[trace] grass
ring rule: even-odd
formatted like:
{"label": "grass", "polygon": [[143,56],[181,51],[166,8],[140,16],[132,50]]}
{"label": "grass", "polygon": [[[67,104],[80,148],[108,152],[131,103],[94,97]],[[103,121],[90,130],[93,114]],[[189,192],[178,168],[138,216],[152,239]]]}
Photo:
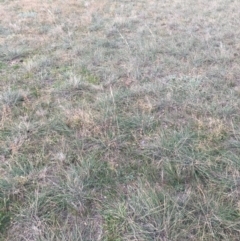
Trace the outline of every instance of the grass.
{"label": "grass", "polygon": [[62,240],[97,241],[152,240],[160,241],[187,240],[205,241],[216,240],[239,240],[240,230],[240,204],[239,181],[240,176],[239,99],[240,88],[239,77],[239,4],[238,0],[204,1],[127,1],[97,1],[71,0],[63,4],[58,1],[24,1],[20,4],[16,1],[0,1],[0,72],[1,76],[0,87],[0,240],[58,241]]}

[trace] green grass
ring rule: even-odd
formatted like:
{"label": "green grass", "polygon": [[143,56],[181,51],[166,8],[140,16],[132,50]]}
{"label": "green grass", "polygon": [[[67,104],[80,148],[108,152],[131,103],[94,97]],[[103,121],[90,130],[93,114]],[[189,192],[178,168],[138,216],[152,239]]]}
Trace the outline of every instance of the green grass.
{"label": "green grass", "polygon": [[240,122],[239,45],[238,40],[240,36],[238,10],[240,6],[238,0],[204,1],[128,1],[69,1],[63,5],[56,1],[30,2],[0,1],[2,19],[0,30],[0,240],[58,241],[62,240],[97,241],[123,241],[127,240],[166,241],[174,240],[181,241],[239,240],[240,230],[240,195],[239,191],[240,165],[240,149],[239,126]]}

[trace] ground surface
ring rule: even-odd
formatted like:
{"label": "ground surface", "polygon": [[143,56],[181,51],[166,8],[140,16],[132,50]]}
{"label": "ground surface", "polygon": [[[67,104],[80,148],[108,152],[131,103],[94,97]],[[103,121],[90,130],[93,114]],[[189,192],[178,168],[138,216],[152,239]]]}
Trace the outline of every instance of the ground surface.
{"label": "ground surface", "polygon": [[15,241],[78,241],[158,240],[162,241],[239,240],[240,230],[240,40],[240,2],[236,0],[164,0],[118,1],[106,0],[32,1],[0,0],[0,240]]}

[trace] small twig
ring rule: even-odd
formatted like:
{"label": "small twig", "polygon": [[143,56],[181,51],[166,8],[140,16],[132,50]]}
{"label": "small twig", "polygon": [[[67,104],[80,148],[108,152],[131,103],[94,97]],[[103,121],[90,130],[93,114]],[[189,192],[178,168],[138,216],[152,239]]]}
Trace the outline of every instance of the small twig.
{"label": "small twig", "polygon": [[117,30],[119,34],[126,44],[129,50],[130,52],[131,50],[131,49],[128,42],[125,37],[121,34],[121,33],[117,28]]}

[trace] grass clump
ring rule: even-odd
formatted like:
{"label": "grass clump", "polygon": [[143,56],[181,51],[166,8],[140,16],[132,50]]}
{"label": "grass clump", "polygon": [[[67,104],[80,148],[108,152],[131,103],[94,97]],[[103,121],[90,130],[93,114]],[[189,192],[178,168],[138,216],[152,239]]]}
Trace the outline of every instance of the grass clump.
{"label": "grass clump", "polygon": [[0,29],[0,71],[1,75],[0,88],[0,240],[39,241],[77,240],[81,241],[168,240],[239,240],[240,229],[239,156],[239,103],[239,38],[238,1],[189,1],[184,3],[176,0],[170,2],[153,0],[147,1],[87,1],[70,0],[62,6],[58,1],[27,1],[23,0],[21,6],[15,1],[0,1],[2,19]]}
{"label": "grass clump", "polygon": [[10,202],[5,199],[4,201],[4,197],[2,193],[1,197],[1,201],[2,200],[0,204],[0,232],[3,233],[7,228],[10,224],[11,222],[11,213],[8,207],[8,203]]}
{"label": "grass clump", "polygon": [[9,90],[4,92],[3,92],[0,99],[2,105],[6,105],[11,106],[15,105],[24,101],[24,95],[19,91],[15,91]]}

